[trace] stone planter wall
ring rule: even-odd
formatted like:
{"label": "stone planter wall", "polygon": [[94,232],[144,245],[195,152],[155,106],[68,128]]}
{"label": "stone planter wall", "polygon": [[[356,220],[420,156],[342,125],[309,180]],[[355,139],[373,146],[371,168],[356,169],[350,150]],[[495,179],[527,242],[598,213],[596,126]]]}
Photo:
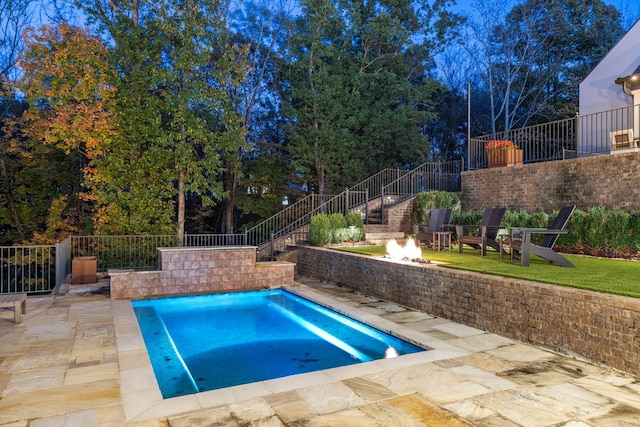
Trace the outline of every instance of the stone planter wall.
{"label": "stone planter wall", "polygon": [[370,295],[510,338],[543,346],[567,354],[576,354],[594,362],[604,364],[640,376],[640,299],[617,296],[527,281],[448,269],[433,265],[401,264],[382,259],[313,247],[299,247],[297,265],[298,274],[329,280]]}
{"label": "stone planter wall", "polygon": [[256,262],[256,247],[219,247],[215,248],[158,248],[159,271],[136,272],[129,270],[109,270],[111,298],[139,299],[171,295],[223,292],[245,290],[275,288],[293,283],[295,264],[286,261],[270,262]]}
{"label": "stone planter wall", "polygon": [[510,167],[466,171],[462,172],[462,190],[459,194],[463,210],[472,210],[503,206],[511,210],[525,209],[530,212],[546,211],[550,212],[566,205],[576,205],[578,209],[584,210],[594,206],[603,206],[608,209],[619,207],[625,210],[640,210],[640,151],[606,155],[559,161],[527,164]]}

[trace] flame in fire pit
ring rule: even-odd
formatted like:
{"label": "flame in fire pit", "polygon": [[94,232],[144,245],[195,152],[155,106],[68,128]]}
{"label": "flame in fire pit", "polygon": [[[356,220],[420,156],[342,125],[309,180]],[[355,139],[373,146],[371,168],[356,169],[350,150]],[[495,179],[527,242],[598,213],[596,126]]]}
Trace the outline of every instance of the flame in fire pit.
{"label": "flame in fire pit", "polygon": [[422,260],[422,250],[415,242],[412,238],[408,238],[406,243],[404,247],[398,244],[395,239],[389,240],[386,245],[387,253],[387,257],[392,259],[403,260],[408,260],[413,261],[418,260]]}

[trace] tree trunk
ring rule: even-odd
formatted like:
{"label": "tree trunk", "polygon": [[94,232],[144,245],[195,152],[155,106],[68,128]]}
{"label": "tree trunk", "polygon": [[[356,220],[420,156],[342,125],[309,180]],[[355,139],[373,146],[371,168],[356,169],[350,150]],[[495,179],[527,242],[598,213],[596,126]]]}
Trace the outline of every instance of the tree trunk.
{"label": "tree trunk", "polygon": [[224,205],[223,218],[224,216],[223,226],[224,228],[223,233],[231,234],[234,233],[234,212],[236,196],[235,191],[235,176],[230,167],[228,167],[224,174],[224,187],[228,194]]}
{"label": "tree trunk", "polygon": [[184,169],[181,168],[179,172],[178,183],[178,198],[177,209],[178,235],[179,241],[183,246],[184,242],[185,210],[185,197],[184,190],[185,178],[185,174]]}
{"label": "tree trunk", "polygon": [[316,171],[318,179],[318,194],[320,195],[324,195],[325,191],[325,169],[323,165],[321,164],[316,164]]}

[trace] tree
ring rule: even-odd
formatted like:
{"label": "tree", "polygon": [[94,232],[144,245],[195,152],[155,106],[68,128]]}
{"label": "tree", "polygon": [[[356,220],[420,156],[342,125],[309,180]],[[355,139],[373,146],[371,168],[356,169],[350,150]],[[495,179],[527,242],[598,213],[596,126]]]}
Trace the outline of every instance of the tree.
{"label": "tree", "polygon": [[[3,84],[4,78],[0,82],[0,110],[2,113],[0,116],[0,187],[2,191],[0,193],[0,199],[8,212],[0,212],[0,224],[4,225],[7,230],[3,232],[3,235],[9,234],[12,228],[17,234],[18,238],[23,242],[26,238],[26,233],[21,216],[19,213],[14,194],[14,185],[12,185],[15,175],[11,172],[11,167],[9,159],[12,149],[12,142],[16,135],[15,116],[21,114],[15,109],[23,109],[21,105],[15,100],[11,94],[7,94]],[[0,244],[12,242],[8,239],[1,239]]]}
{"label": "tree", "polygon": [[238,43],[249,47],[247,59],[250,64],[245,81],[229,93],[242,119],[242,126],[246,130],[247,146],[245,150],[228,154],[236,157],[237,161],[224,161],[226,166],[223,176],[223,182],[228,195],[224,201],[223,220],[226,230],[234,230],[237,218],[250,223],[258,218],[267,218],[282,208],[281,202],[285,196],[293,191],[288,184],[295,179],[295,171],[289,159],[283,129],[286,123],[281,113],[282,109],[280,93],[282,60],[280,56],[287,25],[295,6],[294,1],[286,0],[275,2],[267,0],[241,2],[231,20],[234,36]]}
{"label": "tree", "polygon": [[74,3],[87,14],[89,23],[100,29],[111,42],[110,59],[116,74],[112,85],[117,88],[114,121],[118,132],[110,147],[110,154],[103,163],[104,176],[98,226],[111,233],[174,233],[183,234],[187,193],[199,197],[203,204],[210,205],[226,196],[224,189],[218,180],[222,167],[224,154],[238,150],[245,144],[242,123],[228,96],[229,89],[238,85],[244,79],[244,48],[230,43],[226,22],[227,11],[222,3],[215,1],[179,1],[163,0],[154,2],[139,0],[126,4],[100,0]]}
{"label": "tree", "polygon": [[99,190],[104,179],[103,164],[109,152],[108,147],[116,135],[113,125],[114,89],[108,82],[111,71],[106,48],[100,40],[89,35],[88,31],[75,28],[63,23],[59,25],[47,25],[38,30],[28,31],[26,50],[21,62],[21,67],[24,73],[19,86],[31,105],[25,116],[27,131],[33,141],[56,147],[72,158],[77,173],[72,192],[64,194],[67,199],[79,197],[86,201],[100,202]]}
{"label": "tree", "polygon": [[479,15],[468,28],[468,34],[461,39],[482,75],[489,105],[489,132],[506,131],[513,128],[573,116],[577,111],[577,89],[580,82],[610,48],[623,34],[621,18],[615,7],[606,5],[600,0],[529,0],[514,7],[502,21],[496,20],[506,8],[503,0],[475,2]]}
{"label": "tree", "polygon": [[288,82],[285,95],[291,108],[287,112],[292,121],[290,149],[300,171],[309,177],[311,187],[322,194],[328,189],[341,190],[346,185],[351,185],[385,167],[416,166],[428,159],[429,149],[427,141],[420,131],[431,114],[430,98],[437,85],[427,74],[432,63],[431,54],[446,38],[446,33],[457,19],[444,10],[447,1],[430,6],[427,2],[393,1],[375,1],[363,3],[352,1],[310,0],[301,2],[302,13],[295,21],[288,40],[287,52],[291,59],[286,77]]}
{"label": "tree", "polygon": [[30,7],[34,2],[31,0],[4,0],[0,5],[0,76],[12,81],[16,76],[16,62],[18,57],[22,51],[23,45],[23,36],[25,31],[33,22],[33,14]]}
{"label": "tree", "polygon": [[[11,83],[16,76],[16,65],[17,59],[23,48],[23,34],[25,30],[33,21],[33,15],[29,9],[31,0],[7,0],[0,4],[0,198],[2,202],[0,210],[0,218],[7,218],[0,221],[3,225],[3,235],[9,235],[15,233],[20,240],[25,240],[27,236],[27,231],[14,194],[15,188],[18,184],[13,173],[17,165],[19,156],[13,155],[15,150],[11,143],[19,130],[17,126],[17,120],[24,110],[24,106],[16,97]],[[5,243],[11,243],[13,239],[7,239]]]}

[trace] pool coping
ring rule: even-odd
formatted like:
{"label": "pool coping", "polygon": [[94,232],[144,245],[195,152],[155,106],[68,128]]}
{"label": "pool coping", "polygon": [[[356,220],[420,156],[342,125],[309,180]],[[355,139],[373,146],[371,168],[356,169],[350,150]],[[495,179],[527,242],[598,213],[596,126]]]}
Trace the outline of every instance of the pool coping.
{"label": "pool coping", "polygon": [[293,285],[281,286],[286,290],[388,333],[429,350],[402,356],[312,372],[171,398],[163,400],[130,299],[112,299],[112,310],[119,364],[120,389],[126,422],[145,421],[225,405],[241,400],[256,398],[381,372],[466,355],[470,353],[438,339],[341,302],[332,297],[326,296],[303,284],[294,281]]}

